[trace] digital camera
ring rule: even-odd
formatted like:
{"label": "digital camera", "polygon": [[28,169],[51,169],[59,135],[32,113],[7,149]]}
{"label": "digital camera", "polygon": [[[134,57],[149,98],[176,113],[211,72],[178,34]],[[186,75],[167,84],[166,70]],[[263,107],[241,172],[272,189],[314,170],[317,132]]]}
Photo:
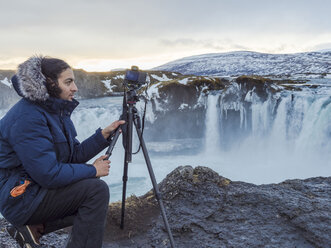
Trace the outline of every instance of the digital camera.
{"label": "digital camera", "polygon": [[127,70],[125,76],[124,80],[125,84],[128,88],[135,89],[139,89],[142,85],[146,83],[146,81],[147,73],[145,72],[139,71],[139,70],[138,66],[133,66],[132,65],[131,70]]}

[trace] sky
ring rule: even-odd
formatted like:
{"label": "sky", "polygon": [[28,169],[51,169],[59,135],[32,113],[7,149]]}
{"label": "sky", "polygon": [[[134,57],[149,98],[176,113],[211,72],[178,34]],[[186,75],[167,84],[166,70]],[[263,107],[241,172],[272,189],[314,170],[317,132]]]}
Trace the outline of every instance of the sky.
{"label": "sky", "polygon": [[331,1],[326,0],[165,0],[30,0],[0,0],[0,69],[16,69],[18,64],[23,62],[32,55],[44,55],[63,59],[75,68],[81,68],[88,71],[107,71],[119,68],[130,68],[133,64],[143,69],[149,69],[183,57],[207,53],[217,53],[246,50],[267,53],[293,53],[331,49]]}

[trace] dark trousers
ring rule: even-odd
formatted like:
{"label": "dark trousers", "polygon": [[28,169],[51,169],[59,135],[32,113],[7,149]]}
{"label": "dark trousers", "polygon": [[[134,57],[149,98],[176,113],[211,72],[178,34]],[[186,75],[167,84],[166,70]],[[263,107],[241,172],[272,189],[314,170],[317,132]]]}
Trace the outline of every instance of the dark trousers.
{"label": "dark trousers", "polygon": [[49,190],[42,202],[26,224],[29,225],[44,224],[45,233],[49,233],[56,230],[73,225],[70,238],[66,248],[95,248],[102,247],[102,243],[106,218],[109,202],[109,189],[107,184],[103,181],[94,177],[93,179],[85,179],[62,188]]}

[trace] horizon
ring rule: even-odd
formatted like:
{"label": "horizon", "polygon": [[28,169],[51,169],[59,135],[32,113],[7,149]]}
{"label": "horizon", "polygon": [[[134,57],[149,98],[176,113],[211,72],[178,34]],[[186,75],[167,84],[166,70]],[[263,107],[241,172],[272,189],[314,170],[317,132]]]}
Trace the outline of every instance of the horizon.
{"label": "horizon", "polygon": [[[215,52],[199,54],[190,55],[178,58],[170,61],[166,61],[162,64],[155,64],[155,66],[149,68],[143,67],[137,63],[126,63],[127,67],[120,67],[114,68],[106,67],[102,67],[98,70],[99,69],[95,70],[93,68],[98,68],[96,67],[87,65],[84,69],[84,67],[70,66],[75,70],[83,70],[87,72],[102,72],[119,71],[123,71],[127,69],[130,69],[132,65],[134,65],[138,66],[140,70],[146,70],[144,71],[153,70],[153,68],[155,68],[174,61],[177,60],[198,56],[200,56],[212,54],[222,54],[233,53],[248,52],[264,54],[282,55],[289,54],[311,53],[316,53],[331,52],[331,47],[330,49],[326,49],[311,51],[300,52],[286,53],[269,53],[256,51],[246,50],[224,51],[226,52]],[[16,70],[17,66],[14,68],[0,68],[0,70]],[[103,60],[98,62],[102,64]],[[88,68],[92,68],[92,69],[89,70]],[[21,61],[24,62],[25,60]],[[105,68],[107,69],[102,69]]]}
{"label": "horizon", "polygon": [[59,1],[41,0],[28,1],[13,0],[2,4],[0,12],[0,69],[14,69],[21,63],[34,54],[40,54],[63,59],[74,68],[90,71],[107,71],[119,68],[130,68],[132,64],[136,64],[142,69],[150,69],[181,58],[211,53],[221,53],[237,51],[251,51],[274,54],[285,54],[317,51],[331,48],[331,32],[330,27],[331,18],[328,11],[331,7],[331,2],[326,0],[280,0],[276,2],[269,0],[202,0],[142,0],[138,1],[122,0],[97,0],[92,2],[87,0]]}

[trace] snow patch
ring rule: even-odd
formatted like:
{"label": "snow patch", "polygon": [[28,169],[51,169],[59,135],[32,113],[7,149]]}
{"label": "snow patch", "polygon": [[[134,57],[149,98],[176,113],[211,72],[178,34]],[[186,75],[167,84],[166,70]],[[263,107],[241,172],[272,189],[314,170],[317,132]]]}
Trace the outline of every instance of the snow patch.
{"label": "snow patch", "polygon": [[187,84],[189,80],[189,78],[185,78],[183,79],[178,81],[178,83],[185,85],[187,85]]}
{"label": "snow patch", "polygon": [[125,75],[118,75],[113,78],[115,79],[124,79],[125,77]]}
{"label": "snow patch", "polygon": [[148,99],[155,98],[159,98],[159,90],[158,92],[159,85],[162,83],[158,83],[151,85],[147,90],[147,95]]}
{"label": "snow patch", "polygon": [[12,83],[8,80],[7,76],[5,79],[1,80],[0,81],[0,82],[10,88],[12,88]]}
{"label": "snow patch", "polygon": [[113,88],[117,86],[115,85],[111,85],[111,79],[106,79],[108,80],[101,80],[101,81],[108,90],[108,92],[113,92]]}
{"label": "snow patch", "polygon": [[181,110],[183,110],[189,108],[189,105],[185,103],[182,103],[178,109]]}
{"label": "snow patch", "polygon": [[151,74],[151,78],[152,77],[157,80],[160,81],[167,81],[172,80],[170,79],[164,74],[162,74],[162,77],[156,76],[158,75]]}

